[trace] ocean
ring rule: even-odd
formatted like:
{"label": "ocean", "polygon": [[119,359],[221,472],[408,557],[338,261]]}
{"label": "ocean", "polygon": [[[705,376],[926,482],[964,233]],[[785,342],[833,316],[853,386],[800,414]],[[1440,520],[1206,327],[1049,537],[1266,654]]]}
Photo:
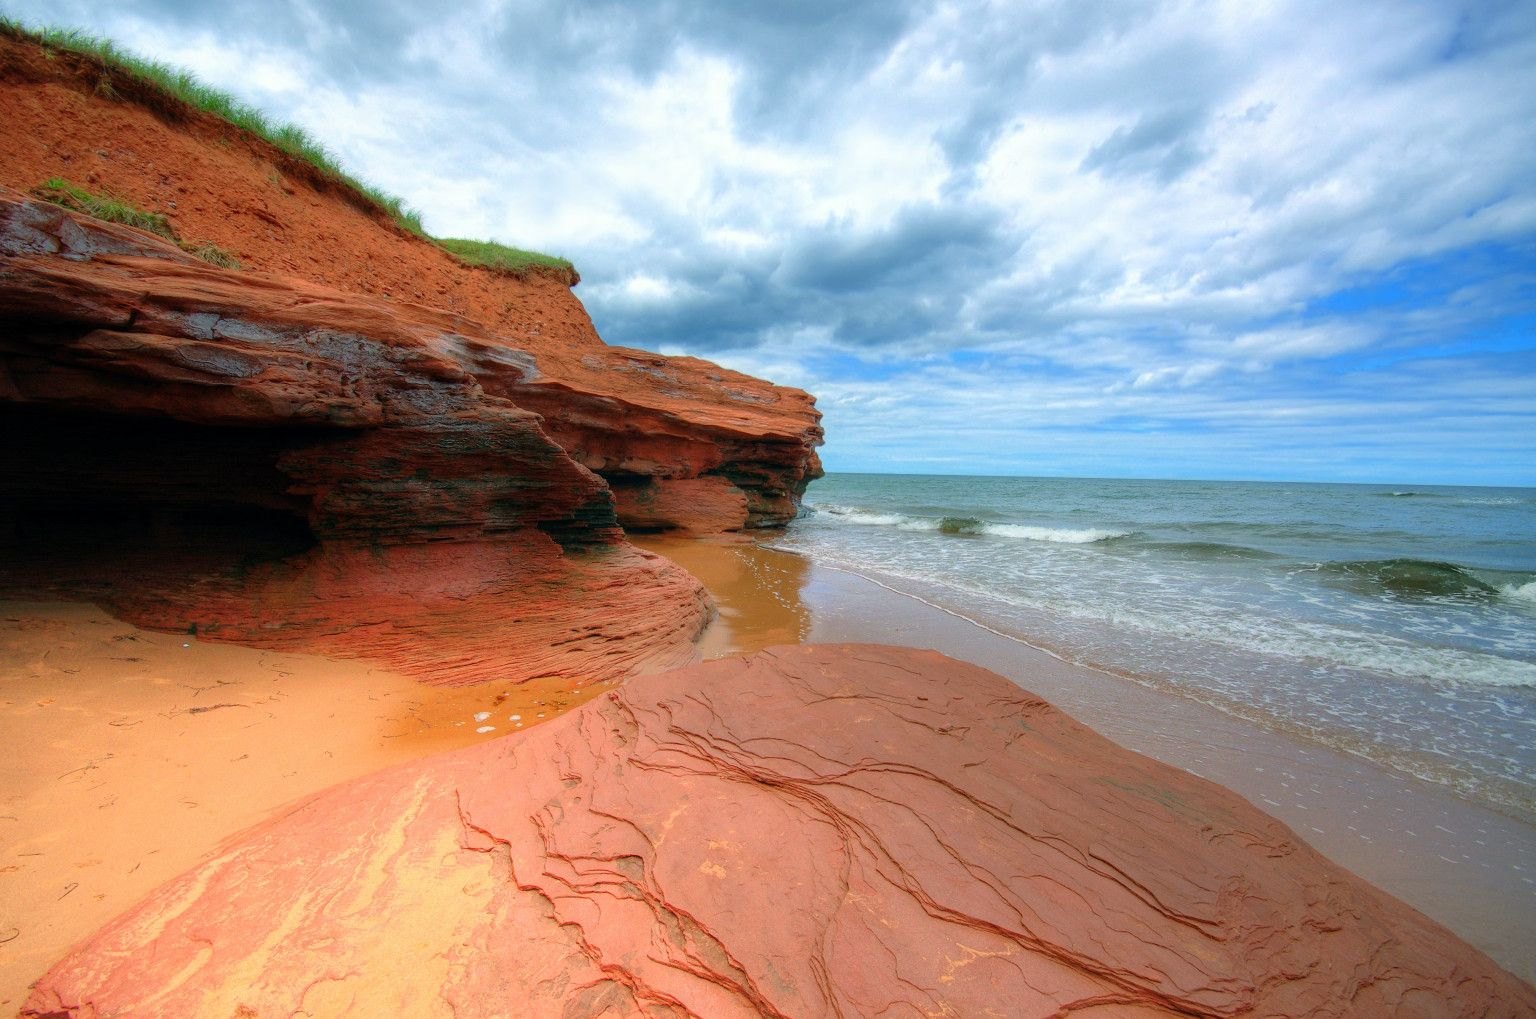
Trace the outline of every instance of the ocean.
{"label": "ocean", "polygon": [[1536,489],[1323,484],[831,474],[810,486],[802,514],[773,545],[866,578],[1065,659],[1190,698],[1261,725],[1407,772],[1526,821],[1536,820]]}

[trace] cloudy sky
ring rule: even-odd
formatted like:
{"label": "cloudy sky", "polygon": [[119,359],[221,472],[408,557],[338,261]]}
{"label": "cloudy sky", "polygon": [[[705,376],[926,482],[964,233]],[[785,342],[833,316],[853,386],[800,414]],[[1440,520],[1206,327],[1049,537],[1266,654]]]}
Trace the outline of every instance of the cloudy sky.
{"label": "cloudy sky", "polygon": [[483,0],[443,14],[413,1],[0,0],[0,10],[27,23],[79,26],[181,67],[320,137],[350,170],[421,210],[430,233],[492,239],[569,256],[584,275],[578,292],[609,342],[701,356],[816,393],[825,415],[830,470],[1536,484],[1536,3],[1531,0],[957,0],[953,2]]}

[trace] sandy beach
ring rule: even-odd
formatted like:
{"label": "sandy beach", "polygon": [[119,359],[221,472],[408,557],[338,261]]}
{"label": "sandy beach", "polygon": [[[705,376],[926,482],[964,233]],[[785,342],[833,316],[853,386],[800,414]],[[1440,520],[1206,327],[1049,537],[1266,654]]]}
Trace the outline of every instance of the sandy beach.
{"label": "sandy beach", "polygon": [[[5,761],[0,870],[0,1009],[15,1009],[32,981],[78,940],[251,825],[293,807],[331,785],[396,763],[529,728],[582,702],[603,688],[570,689],[532,684],[436,689],[361,662],[255,650],[136,629],[86,605],[9,602],[0,607],[0,740],[25,749]],[[700,643],[704,657],[720,657],[798,641],[869,641],[927,647],[993,668],[1123,745],[1227,785],[1283,821],[1322,852],[1441,922],[1527,980],[1536,975],[1527,950],[1536,940],[1535,833],[1527,826],[1359,761],[1278,736],[1194,703],[1075,665],[861,578],[747,542],[642,538],[641,543],[693,571],[715,596],[721,614]]]}
{"label": "sandy beach", "polygon": [[556,716],[602,689],[571,690],[563,684],[489,684],[467,688],[431,687],[365,663],[263,651],[140,630],[85,604],[0,602],[0,744],[9,747],[0,770],[0,1014],[14,1014],[31,983],[68,948],[161,884],[190,868],[230,836],[335,784],[410,759],[496,737]]}

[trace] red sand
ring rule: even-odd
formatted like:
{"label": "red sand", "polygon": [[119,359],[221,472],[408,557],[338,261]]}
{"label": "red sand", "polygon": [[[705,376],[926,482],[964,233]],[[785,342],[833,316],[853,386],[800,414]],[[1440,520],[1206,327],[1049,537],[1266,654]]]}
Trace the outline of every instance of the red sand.
{"label": "red sand", "polygon": [[0,1015],[18,1009],[29,985],[68,948],[160,885],[190,868],[226,838],[288,804],[334,784],[400,762],[484,741],[552,718],[608,688],[606,683],[572,691],[565,682],[495,683],[466,688],[431,687],[365,663],[245,648],[138,630],[85,605],[0,602],[0,745],[10,748],[0,766]]}

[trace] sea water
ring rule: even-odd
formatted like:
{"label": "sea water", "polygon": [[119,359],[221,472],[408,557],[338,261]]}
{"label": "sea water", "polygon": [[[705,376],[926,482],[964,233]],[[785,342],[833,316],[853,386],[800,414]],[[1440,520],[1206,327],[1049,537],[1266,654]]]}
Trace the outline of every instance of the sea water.
{"label": "sea water", "polygon": [[1451,787],[1460,794],[1527,820],[1536,819],[1536,490],[1458,487],[833,474],[811,485],[802,514],[775,544],[826,565],[851,571],[1072,661],[1192,698],[1246,719]]}

